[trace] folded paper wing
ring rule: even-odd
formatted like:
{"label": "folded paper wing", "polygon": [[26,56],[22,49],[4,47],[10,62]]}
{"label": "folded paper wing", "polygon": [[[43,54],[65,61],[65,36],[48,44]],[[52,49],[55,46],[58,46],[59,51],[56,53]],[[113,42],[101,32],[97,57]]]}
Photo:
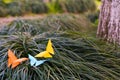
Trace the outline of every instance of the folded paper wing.
{"label": "folded paper wing", "polygon": [[49,61],[47,60],[38,60],[29,54],[28,56],[30,60],[30,64],[31,66],[35,66],[35,67],[40,65],[44,63],[45,61]]}
{"label": "folded paper wing", "polygon": [[53,50],[51,39],[49,39],[46,49],[46,51],[47,51],[52,54],[54,54],[54,48]]}
{"label": "folded paper wing", "polygon": [[52,56],[54,53],[54,49],[53,49],[51,40],[49,39],[46,49],[46,51],[41,52],[34,57],[41,57],[48,58],[52,58]]}
{"label": "folded paper wing", "polygon": [[16,59],[17,61],[17,58],[11,50],[9,48],[8,53],[8,66],[9,68],[11,64],[12,66],[12,64]]}
{"label": "folded paper wing", "polygon": [[22,62],[28,60],[28,58],[23,58],[17,59],[17,58],[11,50],[9,48],[8,53],[8,66],[9,68],[12,64],[12,67],[10,68],[15,68],[16,67]]}
{"label": "folded paper wing", "polygon": [[44,51],[40,53],[35,56],[36,57],[41,57],[48,58],[52,58],[52,56],[48,51]]}
{"label": "folded paper wing", "polygon": [[28,60],[28,58],[22,58],[15,60],[12,64],[12,68],[14,68],[18,66],[21,62]]}

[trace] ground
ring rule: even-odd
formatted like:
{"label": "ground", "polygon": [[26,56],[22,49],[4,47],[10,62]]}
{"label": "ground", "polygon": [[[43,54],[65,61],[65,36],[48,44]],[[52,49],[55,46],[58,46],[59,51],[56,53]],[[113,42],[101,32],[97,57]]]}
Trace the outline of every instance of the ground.
{"label": "ground", "polygon": [[16,17],[10,17],[12,16],[8,17],[0,17],[0,27],[4,26],[17,19],[33,19],[31,20],[35,19],[44,18],[42,17],[46,15],[43,14],[41,15],[28,15]]}

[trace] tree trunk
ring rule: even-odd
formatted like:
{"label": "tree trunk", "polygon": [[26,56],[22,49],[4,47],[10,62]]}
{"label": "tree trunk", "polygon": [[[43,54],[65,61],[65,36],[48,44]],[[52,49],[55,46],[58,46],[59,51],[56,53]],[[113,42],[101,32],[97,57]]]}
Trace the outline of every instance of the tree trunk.
{"label": "tree trunk", "polygon": [[97,33],[97,36],[102,38],[103,39],[107,40],[107,41],[120,44],[120,0],[102,0],[101,11],[100,12],[99,21]]}

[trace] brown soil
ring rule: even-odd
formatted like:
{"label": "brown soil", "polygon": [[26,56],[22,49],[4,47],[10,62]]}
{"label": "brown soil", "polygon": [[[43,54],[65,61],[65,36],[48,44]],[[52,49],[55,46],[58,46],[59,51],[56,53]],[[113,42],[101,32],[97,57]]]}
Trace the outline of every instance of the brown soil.
{"label": "brown soil", "polygon": [[44,18],[42,17],[46,15],[27,15],[29,16],[25,15],[25,16],[13,17],[4,17],[0,18],[0,27],[7,25],[11,22],[17,19],[27,19],[25,20],[33,19],[37,19],[41,18],[39,19]]}

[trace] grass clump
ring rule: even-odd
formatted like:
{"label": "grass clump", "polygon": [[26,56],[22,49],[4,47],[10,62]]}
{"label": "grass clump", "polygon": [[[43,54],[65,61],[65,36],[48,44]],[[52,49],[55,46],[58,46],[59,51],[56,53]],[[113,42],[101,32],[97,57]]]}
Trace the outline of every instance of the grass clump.
{"label": "grass clump", "polygon": [[[89,38],[80,37],[78,32],[77,33],[77,29],[81,30],[81,28],[79,28],[78,24],[73,24],[71,20],[70,22],[70,18],[72,20],[76,19],[76,17],[69,17],[65,18],[58,16],[54,18],[53,19],[53,16],[37,22],[36,21],[31,23],[30,21],[19,20],[12,23],[8,26],[4,27],[0,30],[0,77],[1,80],[22,80],[72,80],[78,80],[82,79],[87,80],[110,80],[108,79],[114,80],[118,80],[120,77],[120,62],[118,54],[113,54],[115,50],[114,50],[109,53],[107,53],[98,48],[96,48],[97,43],[98,42]],[[49,38],[52,39],[53,46],[55,50],[55,54],[52,59],[37,67],[31,67],[29,61],[27,61],[23,63],[14,69],[8,68],[7,65],[7,51],[9,48],[13,50],[18,58],[24,57],[28,57],[28,54],[35,55],[44,50],[46,46],[47,42]],[[75,32],[74,36],[79,36],[79,37],[74,38],[70,37],[71,34],[65,36],[63,35],[68,34],[67,32],[68,30]],[[61,26],[59,30],[58,30],[54,28]],[[68,27],[65,26],[69,24],[72,24]],[[60,24],[55,22],[56,21],[60,22]],[[48,22],[50,19],[51,18],[51,22]],[[44,30],[43,31],[43,26],[44,26]],[[44,25],[42,23],[46,23]],[[61,32],[66,31],[63,33]]]}
{"label": "grass clump", "polygon": [[25,0],[19,1],[13,0],[13,1],[9,3],[5,3],[1,0],[0,3],[0,12],[1,12],[0,16],[19,16],[24,15],[30,13],[30,14],[32,13],[36,14],[51,13],[62,13],[66,12],[75,13],[81,13],[89,11],[94,11],[96,8],[94,0],[53,0],[48,2],[44,2],[44,0],[34,0],[36,1],[30,0]]}

